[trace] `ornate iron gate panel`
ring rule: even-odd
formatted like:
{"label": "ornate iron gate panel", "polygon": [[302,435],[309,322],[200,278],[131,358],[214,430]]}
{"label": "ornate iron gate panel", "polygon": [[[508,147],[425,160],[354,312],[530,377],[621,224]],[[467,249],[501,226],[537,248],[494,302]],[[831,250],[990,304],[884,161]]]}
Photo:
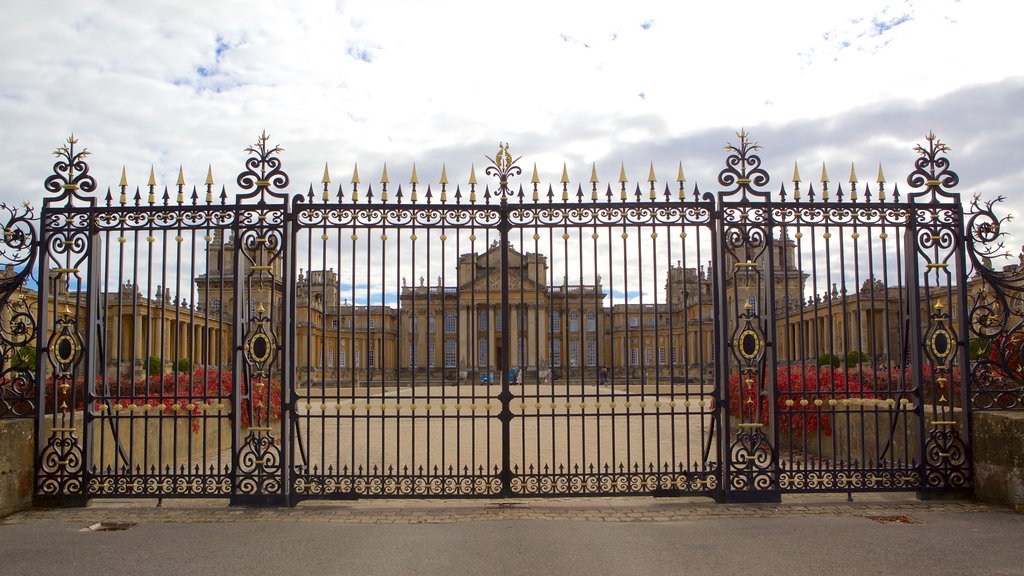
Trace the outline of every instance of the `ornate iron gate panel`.
{"label": "ornate iron gate panel", "polygon": [[[659,186],[652,166],[645,182],[631,185],[622,167],[615,183],[601,186],[594,166],[587,183],[541,186],[536,174],[514,189],[521,170],[504,144],[484,171],[495,183],[450,186],[444,170],[437,185],[420,185],[414,168],[408,183],[392,187],[386,168],[375,185],[362,185],[357,171],[334,191],[326,168],[321,191],[291,197],[278,153],[263,134],[251,148],[234,200],[208,175],[202,187],[187,190],[182,173],[174,186],[159,191],[153,176],[132,194],[125,178],[101,198],[74,139],[59,150],[40,219],[38,290],[23,285],[26,272],[4,277],[2,305],[17,297],[37,314],[5,312],[3,391],[4,406],[23,411],[30,383],[12,345],[30,342],[38,325],[35,412],[38,424],[37,492],[41,499],[65,501],[101,496],[227,496],[237,503],[291,503],[310,498],[692,494],[724,500],[777,500],[785,492],[884,490],[938,491],[970,487],[968,332],[1006,348],[1006,337],[978,318],[983,311],[1013,316],[968,280],[964,213],[942,144],[931,135],[907,183],[917,190],[904,198],[887,188],[880,168],[875,186],[861,186],[851,168],[848,188],[831,187],[823,167],[819,190],[803,189],[795,169],[792,188],[772,196],[754,144],[742,132],[717,180],[723,188],[716,196],[686,189],[681,167],[673,185]],[[32,255],[34,231],[15,210],[5,233],[6,245]],[[983,244],[999,237],[996,216],[979,209],[972,221],[972,241]],[[1014,370],[1004,360],[981,361],[989,390]]]}

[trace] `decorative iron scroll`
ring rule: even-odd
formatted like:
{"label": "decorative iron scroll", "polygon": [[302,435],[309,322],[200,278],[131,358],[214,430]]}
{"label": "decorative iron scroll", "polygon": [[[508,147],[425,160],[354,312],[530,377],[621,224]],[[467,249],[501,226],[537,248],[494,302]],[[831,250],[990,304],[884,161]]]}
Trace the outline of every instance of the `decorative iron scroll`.
{"label": "decorative iron scroll", "polygon": [[0,213],[4,217],[3,234],[0,238],[0,260],[6,267],[0,271],[0,367],[4,367],[0,374],[0,418],[25,418],[33,416],[35,405],[36,352],[35,345],[37,330],[35,315],[27,302],[23,288],[26,281],[33,273],[38,248],[33,208],[26,202],[21,208],[0,203]]}
{"label": "decorative iron scroll", "polygon": [[1011,217],[997,215],[996,206],[1005,199],[1000,197],[983,202],[977,194],[972,200],[970,216],[966,228],[966,249],[974,274],[968,284],[969,325],[971,338],[970,349],[972,358],[971,375],[971,402],[973,410],[1024,410],[1024,367],[1021,356],[1024,351],[1024,248],[1017,264],[1010,264],[997,271],[993,260],[1010,256],[1005,245],[1006,232],[1002,227]]}

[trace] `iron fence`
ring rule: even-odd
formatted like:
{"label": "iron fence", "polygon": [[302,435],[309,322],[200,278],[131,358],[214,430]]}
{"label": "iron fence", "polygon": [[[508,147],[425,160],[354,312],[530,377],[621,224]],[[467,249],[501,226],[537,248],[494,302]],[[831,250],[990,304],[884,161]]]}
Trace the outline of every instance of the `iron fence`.
{"label": "iron fence", "polygon": [[506,144],[490,159],[483,187],[475,174],[452,190],[444,169],[436,188],[413,175],[395,189],[385,169],[377,183],[364,186],[357,172],[334,191],[326,168],[321,190],[290,196],[279,153],[264,133],[251,148],[234,197],[208,173],[203,185],[187,189],[183,176],[160,192],[153,176],[132,194],[125,178],[102,198],[76,141],[61,146],[37,226],[30,209],[8,209],[4,255],[12,262],[1,280],[4,415],[37,418],[37,493],[40,500],[74,501],[100,496],[227,496],[235,502],[292,503],[308,498],[690,494],[725,500],[773,500],[790,492],[887,490],[946,491],[970,488],[970,409],[1020,408],[1020,267],[995,271],[988,259],[1001,252],[1001,223],[991,203],[963,209],[943,143],[930,134],[907,181],[913,192],[889,191],[880,167],[873,186],[861,184],[852,168],[845,191],[822,170],[819,187],[804,187],[795,169],[790,188],[771,195],[756,145],[741,132],[718,177],[717,195],[687,188],[681,166],[673,184],[660,187],[652,166],[644,183],[620,177],[603,185],[594,166],[587,182],[541,185],[535,168],[527,183]]}

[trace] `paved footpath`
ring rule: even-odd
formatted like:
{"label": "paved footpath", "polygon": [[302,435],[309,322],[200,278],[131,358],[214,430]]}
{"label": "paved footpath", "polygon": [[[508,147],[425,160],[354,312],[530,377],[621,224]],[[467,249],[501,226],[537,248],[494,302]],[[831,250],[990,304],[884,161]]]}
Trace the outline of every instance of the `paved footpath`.
{"label": "paved footpath", "polygon": [[[969,501],[917,501],[906,495],[856,495],[853,503],[841,496],[790,496],[781,504],[715,504],[703,499],[602,498],[503,500],[305,502],[294,508],[233,508],[220,501],[168,501],[157,509],[155,501],[94,501],[87,508],[27,511],[0,520],[0,575],[15,574],[295,574],[682,574],[778,573],[783,574],[1024,574],[1020,544],[1024,539],[1024,514]],[[136,524],[124,531],[92,532],[84,529],[98,522]]]}

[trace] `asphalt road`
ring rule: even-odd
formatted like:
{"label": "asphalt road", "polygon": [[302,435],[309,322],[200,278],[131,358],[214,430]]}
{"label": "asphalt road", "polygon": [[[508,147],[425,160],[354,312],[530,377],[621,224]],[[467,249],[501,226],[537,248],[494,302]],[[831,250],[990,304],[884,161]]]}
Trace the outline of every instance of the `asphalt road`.
{"label": "asphalt road", "polygon": [[661,522],[602,522],[551,520],[508,520],[415,524],[372,524],[291,522],[143,523],[121,532],[82,532],[83,523],[47,519],[0,525],[0,574],[100,575],[237,574],[436,574],[441,575],[540,574],[633,575],[825,574],[837,576],[851,574],[1024,574],[1020,544],[1024,539],[1024,515],[992,508],[969,512],[912,511],[913,524],[881,523],[859,515],[834,515],[707,518]]}

